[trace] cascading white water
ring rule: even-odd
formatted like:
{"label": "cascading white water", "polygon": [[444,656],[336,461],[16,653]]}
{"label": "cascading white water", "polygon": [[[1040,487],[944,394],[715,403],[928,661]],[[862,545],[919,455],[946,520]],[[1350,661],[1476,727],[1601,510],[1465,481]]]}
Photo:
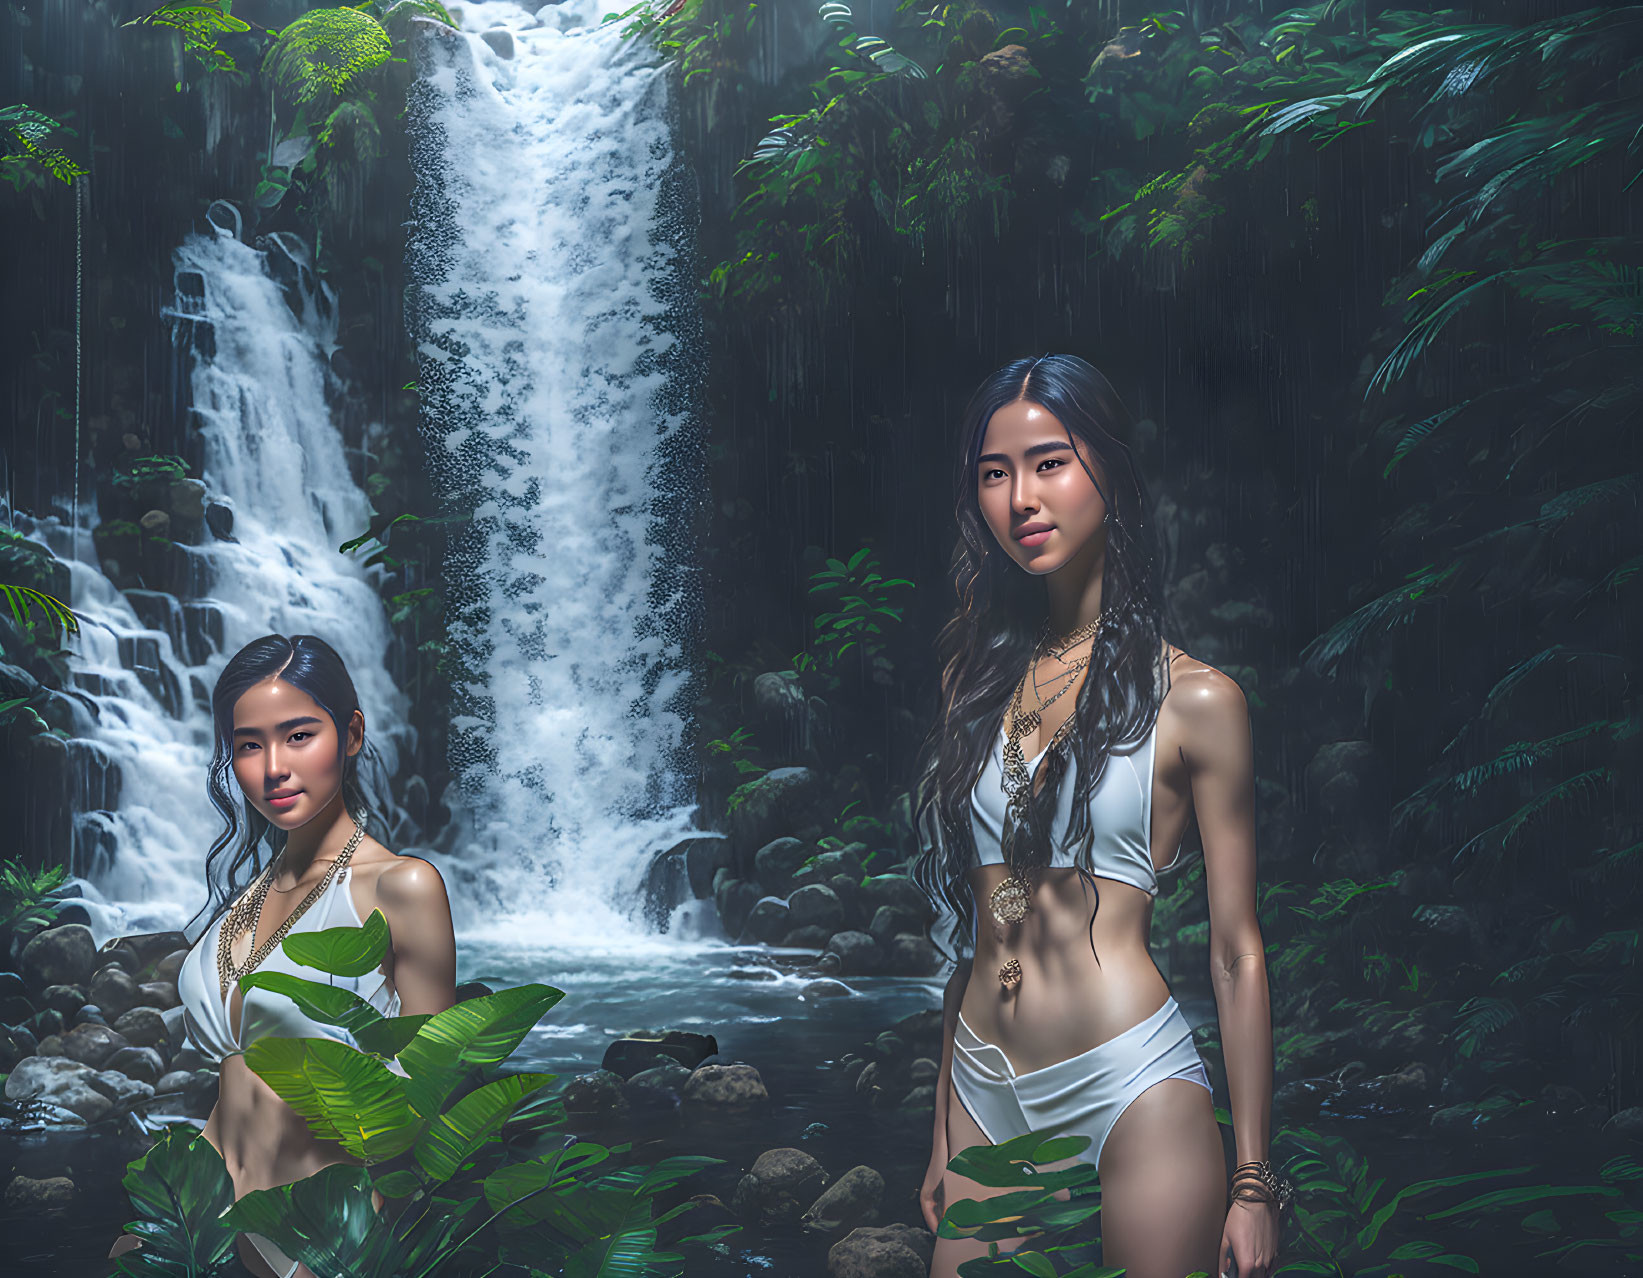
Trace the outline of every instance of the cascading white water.
{"label": "cascading white water", "polygon": [[[367,528],[369,501],[351,478],[341,437],[327,400],[328,358],[335,348],[336,318],[328,291],[313,279],[300,241],[279,236],[266,254],[239,241],[231,209],[213,207],[215,233],[192,233],[174,255],[178,287],[174,317],[179,349],[190,348],[192,399],[203,438],[203,478],[212,496],[232,507],[234,538],[184,548],[200,598],[181,607],[164,594],[136,595],[143,614],[101,573],[86,528],[75,538],[57,521],[34,523],[31,530],[70,563],[73,605],[84,621],[72,664],[73,680],[99,708],[82,719],[81,766],[98,761],[122,774],[118,806],[108,815],[92,814],[76,837],[76,850],[99,845],[104,854],[80,858],[99,941],[110,935],[181,926],[205,902],[204,858],[222,823],[204,792],[212,745],[208,693],[228,658],[247,642],[271,632],[317,634],[335,647],[346,662],[366,715],[368,735],[390,777],[415,738],[406,722],[407,698],[392,684],[385,667],[390,631],[371,570],[338,553],[339,544]],[[272,258],[287,278],[284,286],[269,273]],[[377,794],[378,807],[392,810],[386,794]],[[220,643],[205,637],[220,626]]]}
{"label": "cascading white water", "polygon": [[650,857],[690,832],[691,793],[681,760],[689,686],[684,650],[697,608],[688,524],[701,481],[691,416],[696,379],[694,282],[683,277],[695,222],[693,196],[672,155],[666,76],[645,40],[620,40],[620,23],[600,23],[609,0],[574,0],[533,13],[507,2],[462,5],[463,33],[419,23],[416,83],[408,110],[417,183],[407,260],[429,462],[453,501],[476,501],[473,522],[446,565],[450,632],[471,676],[454,689],[453,762],[475,841],[458,855],[472,909],[461,920],[477,934],[600,947],[640,931],[633,909]]}

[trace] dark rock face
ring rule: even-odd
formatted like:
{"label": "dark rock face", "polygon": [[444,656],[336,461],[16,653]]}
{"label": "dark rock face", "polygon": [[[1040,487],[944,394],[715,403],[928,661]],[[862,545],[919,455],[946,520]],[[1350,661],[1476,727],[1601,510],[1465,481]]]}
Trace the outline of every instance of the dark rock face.
{"label": "dark rock face", "polygon": [[817,1199],[803,1217],[804,1226],[809,1231],[830,1235],[837,1235],[855,1226],[869,1223],[876,1218],[884,1189],[884,1178],[871,1167],[859,1165],[844,1174]]}
{"label": "dark rock face", "polygon": [[692,1076],[692,1071],[672,1059],[663,1057],[657,1064],[634,1075],[623,1087],[623,1095],[636,1110],[672,1109],[678,1106],[683,1090]]}
{"label": "dark rock face", "polygon": [[90,929],[82,924],[68,924],[46,929],[32,938],[24,948],[21,958],[23,976],[38,989],[53,985],[85,985],[91,977],[95,963],[95,947]]}
{"label": "dark rock face", "polygon": [[67,1109],[90,1124],[110,1114],[114,1102],[89,1083],[95,1071],[81,1062],[62,1056],[34,1056],[21,1061],[8,1075],[5,1086],[7,1100],[18,1101],[33,1097]]}
{"label": "dark rock face", "polygon": [[838,956],[840,974],[846,975],[865,974],[880,971],[884,965],[884,955],[872,937],[866,933],[849,931],[836,934],[828,942],[826,952]]}
{"label": "dark rock face", "polygon": [[746,856],[748,850],[760,848],[779,836],[784,829],[800,829],[805,823],[806,811],[820,796],[825,787],[824,778],[818,773],[804,766],[772,769],[756,780],[729,819],[730,833],[738,856]]}
{"label": "dark rock face", "polygon": [[621,1076],[608,1070],[601,1069],[575,1078],[567,1086],[563,1094],[563,1102],[567,1113],[610,1116],[627,1113],[629,1105],[622,1090],[624,1080]]}
{"label": "dark rock face", "polygon": [[791,928],[789,907],[784,902],[768,897],[756,902],[749,914],[740,936],[741,943],[759,942],[769,945],[778,942]]}
{"label": "dark rock face", "polygon": [[774,840],[760,848],[754,857],[755,871],[759,886],[768,894],[785,897],[794,890],[795,875],[814,854],[814,848],[795,837],[783,837]]}
{"label": "dark rock face", "polygon": [[62,1036],[62,1051],[65,1056],[95,1068],[103,1068],[113,1055],[129,1045],[122,1036],[107,1026],[88,1023],[77,1026]]}
{"label": "dark rock face", "polygon": [[100,1008],[106,1017],[118,1018],[143,1000],[137,984],[129,972],[112,963],[98,971],[92,979],[89,989],[90,1001]]}
{"label": "dark rock face", "polygon": [[762,1152],[738,1185],[731,1204],[733,1210],[745,1219],[765,1228],[778,1227],[796,1222],[826,1185],[826,1172],[813,1157],[801,1150],[790,1148],[778,1148]]}
{"label": "dark rock face", "polygon": [[831,1278],[927,1278],[934,1247],[934,1237],[928,1231],[903,1224],[857,1228],[829,1250],[828,1265]]}
{"label": "dark rock face", "polygon": [[787,901],[793,927],[817,927],[825,929],[829,935],[843,927],[845,919],[844,906],[836,892],[829,887],[819,883],[796,889]]}

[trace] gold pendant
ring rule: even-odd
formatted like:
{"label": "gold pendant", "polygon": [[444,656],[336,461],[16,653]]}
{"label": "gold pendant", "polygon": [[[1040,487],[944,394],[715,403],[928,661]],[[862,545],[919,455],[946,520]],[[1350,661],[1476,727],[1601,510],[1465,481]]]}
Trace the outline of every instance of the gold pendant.
{"label": "gold pendant", "polygon": [[1022,978],[1022,969],[1018,959],[1012,958],[1005,963],[998,971],[998,977],[1001,983],[1006,990],[1014,989],[1020,982]]}
{"label": "gold pendant", "polygon": [[1018,873],[1013,872],[990,894],[989,905],[993,916],[1001,926],[1011,926],[1024,920],[1030,909],[1030,885],[1025,878]]}

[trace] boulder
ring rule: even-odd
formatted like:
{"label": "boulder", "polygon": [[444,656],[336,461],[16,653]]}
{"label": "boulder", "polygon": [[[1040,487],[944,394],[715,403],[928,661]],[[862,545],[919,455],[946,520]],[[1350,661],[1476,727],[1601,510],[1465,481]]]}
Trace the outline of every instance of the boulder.
{"label": "boulder", "polygon": [[934,1248],[934,1236],[927,1231],[903,1223],[879,1227],[861,1227],[854,1230],[828,1251],[828,1271],[831,1278],[927,1278]]}
{"label": "boulder", "polygon": [[108,1115],[113,1107],[112,1101],[89,1082],[94,1070],[82,1063],[64,1056],[35,1056],[23,1060],[7,1075],[4,1094],[8,1100],[17,1101],[33,1098],[57,1105],[72,1112],[90,1124]]}
{"label": "boulder", "polygon": [[931,975],[941,971],[943,960],[932,942],[926,936],[903,933],[893,937],[886,953],[886,967],[893,973],[907,975]]}
{"label": "boulder", "polygon": [[153,1090],[156,1094],[163,1095],[181,1093],[186,1090],[192,1078],[191,1072],[184,1070],[172,1070],[161,1077],[154,1085]]}
{"label": "boulder", "polygon": [[747,1064],[703,1065],[693,1072],[682,1093],[682,1105],[694,1109],[745,1110],[767,1103],[769,1096],[758,1070]]}
{"label": "boulder", "polygon": [[655,1066],[637,1073],[623,1085],[622,1094],[635,1109],[672,1109],[677,1107],[683,1090],[692,1076],[692,1071],[670,1058],[663,1058]]}
{"label": "boulder", "polygon": [[741,802],[729,816],[730,834],[740,857],[746,855],[745,849],[761,848],[780,835],[783,830],[796,830],[814,820],[809,810],[820,800],[826,787],[822,775],[806,767],[785,767],[772,770],[755,779],[747,789]]}
{"label": "boulder", "polygon": [[838,956],[838,972],[845,975],[865,974],[878,971],[884,966],[884,956],[871,936],[863,932],[845,931],[834,935],[827,943],[826,952]]}
{"label": "boulder", "polygon": [[[116,1106],[125,1107],[154,1096],[157,1090],[152,1082],[129,1076],[123,1072],[111,1068],[98,1072],[87,1079],[88,1083],[108,1097]],[[150,1049],[127,1049],[133,1051]]]}
{"label": "boulder", "polygon": [[767,897],[758,901],[750,912],[737,942],[743,944],[753,943],[774,944],[792,928],[789,919],[790,910],[786,903],[773,897]]}
{"label": "boulder", "polygon": [[821,951],[832,933],[829,929],[815,926],[793,928],[780,942],[780,948]]}
{"label": "boulder", "polygon": [[797,1221],[808,1206],[814,1202],[827,1181],[825,1170],[810,1154],[794,1148],[785,1147],[768,1150],[759,1155],[749,1171],[738,1184],[731,1205],[733,1210],[744,1219],[762,1228],[778,1227]]}
{"label": "boulder", "polygon": [[88,1002],[88,994],[84,985],[57,984],[49,986],[42,990],[37,1000],[39,1006],[56,1010],[63,1016],[71,1019],[80,1008]]}
{"label": "boulder", "polygon": [[120,1049],[107,1058],[104,1068],[148,1084],[155,1084],[165,1071],[164,1061],[157,1050],[152,1047],[137,1047],[133,1046]]}
{"label": "boulder", "polygon": [[6,1186],[4,1200],[7,1209],[21,1217],[62,1215],[75,1205],[77,1193],[74,1183],[67,1177],[61,1176],[38,1179],[16,1174]]}
{"label": "boulder", "polygon": [[781,837],[770,842],[758,850],[754,858],[755,872],[759,885],[765,893],[780,897],[787,897],[794,889],[796,875],[815,853],[815,849],[801,840],[790,837]]}
{"label": "boulder", "polygon": [[874,912],[885,906],[894,906],[905,910],[919,917],[921,922],[932,917],[929,900],[911,878],[897,874],[882,874],[867,878],[861,885],[864,908]]}
{"label": "boulder", "polygon": [[61,1036],[63,1055],[94,1068],[102,1068],[115,1053],[129,1046],[128,1042],[118,1033],[105,1025],[87,1023],[76,1026]]}
{"label": "boulder", "polygon": [[175,983],[163,981],[152,981],[139,984],[137,988],[137,1006],[144,1006],[162,1011],[180,1005],[180,999]]}
{"label": "boulder", "polygon": [[187,949],[178,949],[163,956],[155,965],[153,979],[175,985],[183,963],[188,953]]}
{"label": "boulder", "polygon": [[89,984],[89,1000],[101,1009],[106,1017],[117,1018],[143,1001],[137,983],[131,974],[118,965],[110,964],[98,970]]}
{"label": "boulder", "polygon": [[728,840],[720,836],[701,836],[685,840],[677,849],[683,857],[687,879],[693,896],[699,900],[713,896],[713,882],[717,871],[730,865],[730,845]]}
{"label": "boulder", "polygon": [[83,985],[89,981],[95,966],[96,950],[90,928],[81,924],[71,923],[49,928],[36,934],[23,949],[20,964],[23,976],[37,989],[53,985]]}
{"label": "boulder", "polygon": [[830,887],[820,884],[813,884],[798,889],[792,893],[787,902],[793,927],[817,927],[826,929],[829,936],[843,928],[845,909],[836,892]]}
{"label": "boulder", "polygon": [[654,1031],[635,1031],[607,1046],[602,1062],[602,1069],[617,1074],[623,1079],[631,1079],[635,1074],[655,1066],[665,1059],[670,1059],[690,1070],[719,1051],[715,1036],[678,1030]]}
{"label": "boulder", "polygon": [[881,946],[888,948],[894,936],[904,933],[916,935],[923,934],[925,921],[923,914],[898,905],[885,905],[879,907],[874,914],[867,930]]}
{"label": "boulder", "polygon": [[166,1018],[160,1011],[148,1006],[138,1006],[129,1010],[115,1020],[112,1028],[134,1046],[154,1048],[168,1042],[169,1034]]}
{"label": "boulder", "polygon": [[760,897],[760,891],[756,884],[726,876],[715,890],[715,905],[726,935],[732,937],[740,935],[751,912]]}
{"label": "boulder", "polygon": [[629,1106],[622,1090],[624,1079],[612,1071],[603,1069],[575,1077],[566,1087],[562,1098],[566,1113],[614,1116],[627,1113]]}
{"label": "boulder", "polygon": [[802,1218],[806,1231],[828,1235],[836,1235],[863,1224],[871,1223],[876,1217],[885,1187],[883,1177],[871,1167],[858,1165],[847,1172],[823,1192]]}
{"label": "boulder", "polygon": [[808,1001],[846,997],[851,996],[854,992],[844,983],[828,978],[822,978],[806,983],[801,992],[801,997]]}

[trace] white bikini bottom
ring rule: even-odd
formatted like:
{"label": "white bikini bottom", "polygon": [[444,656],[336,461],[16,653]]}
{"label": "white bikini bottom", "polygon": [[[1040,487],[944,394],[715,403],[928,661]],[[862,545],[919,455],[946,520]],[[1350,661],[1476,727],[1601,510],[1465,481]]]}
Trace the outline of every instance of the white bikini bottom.
{"label": "white bikini bottom", "polygon": [[283,1278],[289,1278],[296,1273],[300,1263],[287,1255],[277,1246],[263,1235],[247,1232],[244,1236],[262,1258],[267,1263]]}
{"label": "white bikini bottom", "polygon": [[1107,1136],[1130,1102],[1155,1083],[1174,1078],[1188,1078],[1213,1091],[1206,1069],[1193,1044],[1191,1029],[1172,995],[1155,1013],[1133,1027],[1081,1054],[1018,1076],[1002,1049],[979,1038],[959,1014],[954,1036],[952,1082],[958,1099],[990,1142],[996,1144],[1031,1131],[1086,1135],[1092,1142],[1077,1158],[1097,1166]]}

